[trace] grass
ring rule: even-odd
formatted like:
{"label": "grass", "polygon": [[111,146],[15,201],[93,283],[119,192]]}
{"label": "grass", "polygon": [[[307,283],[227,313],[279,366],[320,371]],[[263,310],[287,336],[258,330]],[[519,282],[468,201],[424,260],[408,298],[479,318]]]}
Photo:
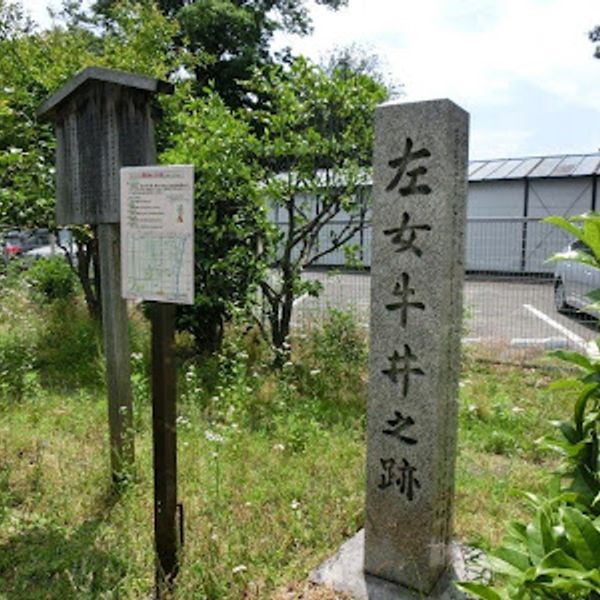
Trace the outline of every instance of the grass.
{"label": "grass", "polygon": [[[224,598],[259,597],[288,579],[303,577],[306,567],[359,528],[362,510],[363,446],[360,430],[350,431],[339,425],[327,430],[313,429],[304,441],[302,450],[295,450],[282,424],[273,433],[231,429],[230,433],[207,436],[207,426],[195,406],[182,406],[179,421],[179,494],[186,510],[186,543],[178,589],[181,598]],[[147,415],[137,438],[137,481],[119,498],[111,496],[108,478],[104,400],[98,397],[46,397],[43,408],[27,403],[4,409],[0,424],[4,517],[0,526],[0,597],[20,598],[143,597],[152,586],[152,501],[151,442]]]}
{"label": "grass", "polygon": [[[179,370],[178,438],[179,496],[185,507],[185,541],[175,599],[256,599],[279,597],[288,584],[302,581],[309,571],[363,525],[364,488],[366,351],[364,338],[347,315],[336,314],[326,327],[296,341],[292,358],[279,376],[272,373],[258,339],[230,332],[221,357],[205,361],[182,359]],[[76,348],[89,348],[78,355],[43,343],[53,331],[61,309],[31,304],[25,292],[20,293],[19,316],[27,331],[10,354],[5,351],[15,330],[4,301],[0,303],[0,347],[21,370],[18,377],[0,379],[0,599],[150,598],[153,586],[151,430],[147,356],[147,327],[139,315],[134,318],[133,382],[135,399],[136,479],[118,495],[110,489],[105,402],[95,335],[81,307],[74,306],[64,329]],[[461,379],[455,528],[458,539],[487,548],[497,543],[510,519],[526,515],[522,491],[542,491],[555,467],[554,456],[539,440],[551,431],[548,420],[565,416],[570,410],[568,396],[548,392],[545,385],[559,374],[549,368],[523,369],[481,363],[467,355]],[[14,381],[21,382],[18,396],[10,394]],[[70,371],[62,381],[58,375],[70,365]],[[20,358],[18,349],[26,350],[26,360]]]}
{"label": "grass", "polygon": [[561,375],[556,365],[548,364],[531,368],[497,365],[466,359],[460,383],[460,400],[455,531],[458,537],[485,549],[498,543],[511,519],[524,518],[527,513],[523,492],[543,493],[557,466],[556,456],[548,447],[544,438],[554,433],[549,421],[569,416],[571,408],[569,397],[563,392],[548,392],[547,385]]}

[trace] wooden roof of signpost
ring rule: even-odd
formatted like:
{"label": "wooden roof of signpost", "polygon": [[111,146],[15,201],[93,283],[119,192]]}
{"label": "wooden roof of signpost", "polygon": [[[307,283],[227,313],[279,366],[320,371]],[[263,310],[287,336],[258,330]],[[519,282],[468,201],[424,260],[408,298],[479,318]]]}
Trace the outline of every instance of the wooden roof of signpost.
{"label": "wooden roof of signpost", "polygon": [[39,118],[52,119],[59,107],[75,92],[90,81],[105,82],[154,93],[173,94],[174,86],[170,83],[147,76],[118,70],[92,66],[82,70],[51,96],[39,107],[36,113]]}
{"label": "wooden roof of signpost", "polygon": [[56,143],[56,168],[57,222],[62,225],[82,224],[118,223],[120,219],[119,169],[124,166],[139,166],[154,164],[156,159],[151,102],[152,96],[157,93],[172,93],[174,88],[171,84],[148,76],[94,66],[81,71],[46,100],[37,111],[38,117],[52,121],[55,125]]}

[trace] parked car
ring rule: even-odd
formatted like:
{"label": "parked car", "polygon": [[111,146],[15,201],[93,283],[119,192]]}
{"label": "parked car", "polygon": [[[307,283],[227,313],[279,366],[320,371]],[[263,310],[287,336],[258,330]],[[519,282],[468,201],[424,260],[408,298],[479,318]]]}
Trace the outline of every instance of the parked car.
{"label": "parked car", "polygon": [[55,244],[49,244],[42,246],[38,247],[23,253],[22,258],[27,262],[32,262],[39,259],[43,258],[48,259],[57,256],[65,256],[66,253],[63,247],[59,246]]}
{"label": "parked car", "polygon": [[23,260],[29,264],[39,259],[45,258],[46,259],[58,256],[63,258],[68,252],[74,264],[76,263],[77,244],[74,242],[72,234],[68,229],[63,229],[58,232],[58,239],[32,249],[27,251],[22,254]]}
{"label": "parked car", "polygon": [[9,231],[3,236],[2,253],[4,260],[6,260],[18,256],[23,252],[24,240],[24,234],[19,231]]}
{"label": "parked car", "polygon": [[48,229],[37,229],[29,231],[12,230],[5,233],[3,237],[2,251],[2,255],[5,261],[18,257],[31,250],[50,243],[50,233]]}
{"label": "parked car", "polygon": [[[562,260],[557,262],[554,274],[554,299],[556,310],[561,313],[567,313],[575,310],[589,314],[595,317],[600,316],[589,308],[591,301],[586,294],[600,288],[600,270],[592,266],[569,260]],[[568,257],[568,253],[583,252],[591,254],[590,248],[579,240],[572,243],[563,250],[562,254]]]}

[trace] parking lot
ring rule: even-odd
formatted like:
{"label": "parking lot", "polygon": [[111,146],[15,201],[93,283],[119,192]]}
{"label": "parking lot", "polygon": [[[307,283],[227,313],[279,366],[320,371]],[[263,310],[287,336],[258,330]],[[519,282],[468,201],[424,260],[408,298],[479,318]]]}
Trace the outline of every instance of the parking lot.
{"label": "parking lot", "polygon": [[[508,280],[467,278],[464,291],[464,302],[466,319],[464,341],[471,344],[496,345],[512,348],[537,348],[541,349],[560,348],[585,349],[599,333],[595,321],[580,315],[561,315],[554,308],[552,279],[526,280],[512,279]],[[367,328],[370,299],[370,274],[365,272],[347,273],[327,271],[306,272],[305,278],[320,281],[323,287],[320,297],[300,296],[295,303],[295,325],[309,325],[316,322],[327,314],[329,308],[352,310],[361,324]]]}

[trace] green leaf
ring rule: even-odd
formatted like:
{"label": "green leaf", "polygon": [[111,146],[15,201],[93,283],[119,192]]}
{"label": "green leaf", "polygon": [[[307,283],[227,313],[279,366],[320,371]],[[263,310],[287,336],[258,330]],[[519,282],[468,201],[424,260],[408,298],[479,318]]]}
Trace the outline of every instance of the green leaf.
{"label": "green leaf", "polygon": [[529,523],[527,526],[527,544],[531,557],[532,562],[535,563],[539,562],[545,556],[543,540],[539,528],[533,523]]}
{"label": "green leaf", "polygon": [[571,444],[575,444],[581,441],[581,436],[578,432],[569,422],[564,421],[558,423],[558,426],[563,435]]}
{"label": "green leaf", "polygon": [[467,592],[477,598],[480,598],[484,600],[504,600],[509,597],[503,592],[498,592],[493,588],[480,583],[470,582],[458,582],[457,587],[463,591]]}
{"label": "green leaf", "polygon": [[548,554],[556,548],[556,543],[553,534],[551,520],[546,510],[541,509],[538,513],[540,535],[544,551],[544,554]]}
{"label": "green leaf", "polygon": [[564,217],[556,216],[550,216],[546,218],[543,221],[552,224],[566,231],[578,239],[581,239],[583,232],[582,228],[577,227],[571,222]]}
{"label": "green leaf", "polygon": [[547,389],[552,391],[568,389],[576,388],[582,385],[580,380],[575,378],[563,378],[550,383],[547,387]]}
{"label": "green leaf", "polygon": [[516,521],[512,521],[509,525],[508,530],[510,535],[520,542],[526,542],[527,534],[526,525],[520,522]]}
{"label": "green leaf", "polygon": [[576,365],[586,370],[592,370],[592,363],[589,358],[582,354],[574,351],[557,350],[549,353],[550,355],[559,359]]}
{"label": "green leaf", "polygon": [[573,569],[577,571],[585,571],[584,566],[574,558],[570,556],[562,549],[555,549],[546,556],[544,558],[539,565],[542,569],[559,568],[566,568]]}
{"label": "green leaf", "polygon": [[521,571],[527,570],[531,565],[529,555],[521,550],[514,547],[509,547],[505,544],[493,552],[495,556],[514,566]]}
{"label": "green leaf", "polygon": [[496,573],[508,576],[512,578],[521,579],[523,576],[523,571],[509,562],[499,557],[494,554],[487,557],[483,562],[488,568]]}
{"label": "green leaf", "polygon": [[589,518],[579,511],[573,508],[565,507],[561,509],[567,537],[573,546],[575,555],[580,562],[588,569],[593,569],[600,566],[600,532],[595,528],[593,523]]}
{"label": "green leaf", "polygon": [[577,399],[574,406],[574,422],[580,436],[583,434],[583,422],[587,403],[593,392],[597,389],[597,385],[588,385]]}
{"label": "green leaf", "polygon": [[549,568],[551,569],[538,568],[536,574],[536,578],[550,579],[550,581],[545,581],[543,584],[544,589],[555,590],[560,590],[573,593],[589,590],[598,590],[600,583],[599,573],[597,569],[587,570],[589,571],[563,568]]}

